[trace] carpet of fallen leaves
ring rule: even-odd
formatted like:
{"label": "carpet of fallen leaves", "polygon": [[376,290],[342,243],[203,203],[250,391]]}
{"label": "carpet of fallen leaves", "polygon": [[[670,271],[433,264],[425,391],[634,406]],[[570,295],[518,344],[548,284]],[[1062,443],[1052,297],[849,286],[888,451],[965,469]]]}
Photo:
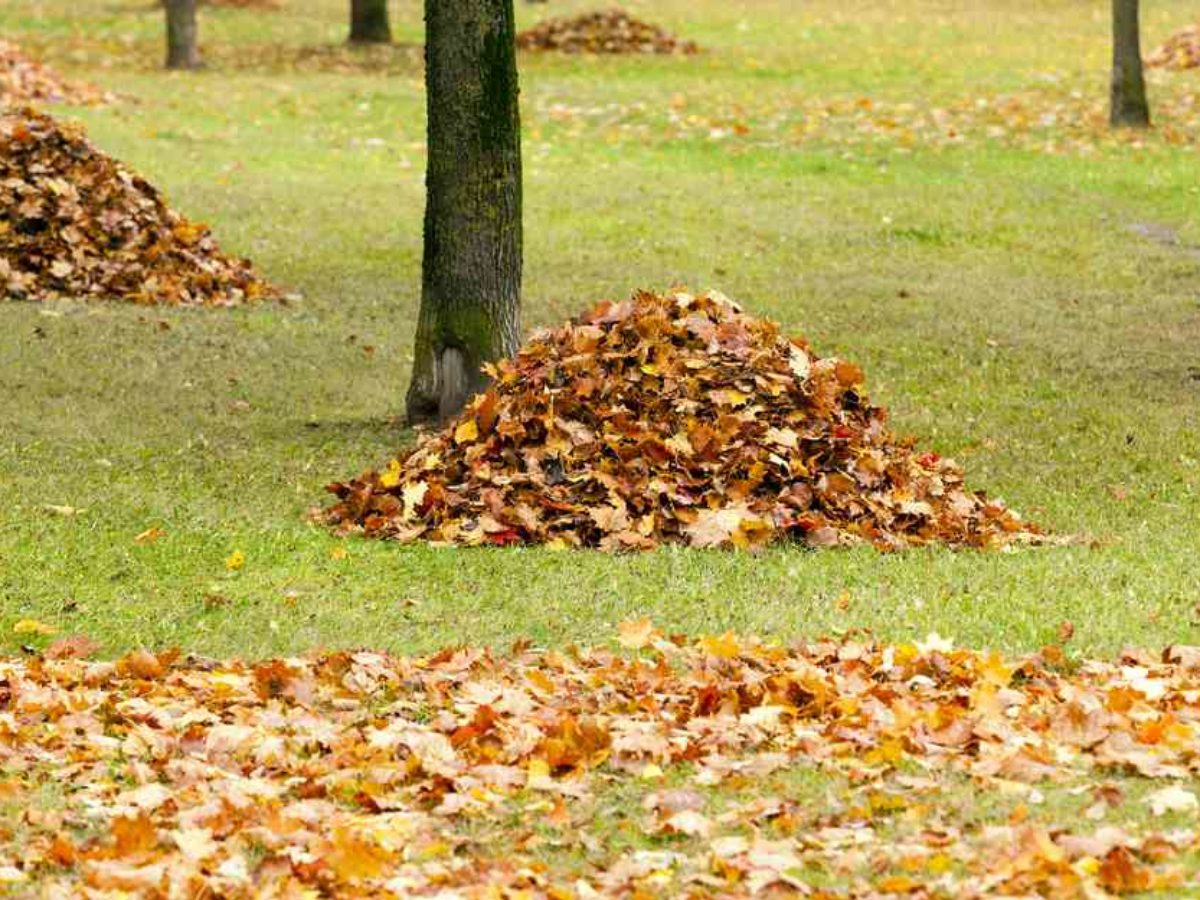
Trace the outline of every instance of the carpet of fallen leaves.
{"label": "carpet of fallen leaves", "polygon": [[248,261],[224,256],[206,226],[190,221],[168,207],[156,188],[90,144],[79,127],[63,124],[28,107],[0,113],[0,292],[17,299],[41,300],[59,297],[121,299],[144,304],[227,306],[279,296],[277,290],[256,276]]}
{"label": "carpet of fallen leaves", "polygon": [[89,84],[64,79],[51,69],[27,56],[15,44],[0,38],[0,107],[31,102],[58,102],[84,106],[97,106],[113,102],[116,96]]}
{"label": "carpet of fallen leaves", "polygon": [[[39,887],[45,897],[362,897],[517,898],[813,896],[946,898],[1007,897],[1089,898],[1200,886],[1180,861],[1200,848],[1193,828],[1158,829],[1149,814],[1135,830],[1098,822],[1125,798],[1113,775],[1154,787],[1141,801],[1152,816],[1196,817],[1194,779],[1200,772],[1200,647],[1173,646],[1157,657],[1128,650],[1118,662],[1079,661],[1070,675],[1044,653],[1019,660],[958,648],[935,635],[921,643],[890,645],[846,638],[783,646],[728,634],[697,639],[664,636],[646,619],[621,624],[618,647],[540,651],[518,644],[508,656],[466,647],[412,659],[361,650],[245,664],[137,650],[114,662],[89,662],[87,638],[64,638],[38,656],[0,663],[0,886]],[[952,777],[981,793],[1022,791],[1035,804],[1039,785],[1075,785],[1091,806],[1068,824],[1048,825],[1019,810],[997,825],[937,797]],[[765,787],[779,773],[801,769],[855,784],[855,803],[810,804],[767,790],[710,814],[710,799],[735,785]],[[616,784],[647,788],[629,824],[645,838],[641,846],[598,839],[608,827],[594,800]],[[548,865],[542,853],[548,828],[579,853],[570,865]],[[914,825],[903,843],[886,836],[889,818]]]}
{"label": "carpet of fallen leaves", "polygon": [[1146,66],[1151,68],[1188,69],[1200,67],[1200,24],[1193,24],[1178,31],[1146,58]]}
{"label": "carpet of fallen leaves", "polygon": [[324,516],[336,526],[394,539],[471,544],[544,543],[609,550],[648,549],[669,541],[700,547],[752,547],[792,538],[816,547],[868,542],[884,550],[935,542],[988,548],[1037,538],[1036,532],[1000,503],[966,490],[959,466],[933,452],[920,452],[888,431],[885,410],[870,405],[863,389],[864,373],[850,361],[818,357],[804,340],[784,338],[774,323],[749,316],[721,294],[661,296],[642,291],[626,302],[604,301],[571,324],[535,335],[514,358],[497,364],[491,389],[473,399],[459,419],[380,471],[328,487],[340,499]]}
{"label": "carpet of fallen leaves", "polygon": [[699,49],[694,42],[678,39],[657,25],[638,20],[622,9],[615,8],[576,16],[550,18],[519,34],[517,38],[518,48],[526,50],[602,54],[695,54]]}

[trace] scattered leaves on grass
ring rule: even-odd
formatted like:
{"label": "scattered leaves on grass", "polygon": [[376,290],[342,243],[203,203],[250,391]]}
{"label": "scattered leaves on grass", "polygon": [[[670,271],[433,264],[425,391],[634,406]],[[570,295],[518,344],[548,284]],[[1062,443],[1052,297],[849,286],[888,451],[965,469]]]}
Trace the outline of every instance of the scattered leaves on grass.
{"label": "scattered leaves on grass", "polygon": [[1200,92],[1180,78],[1154,85],[1155,126],[1150,129],[1112,129],[1108,122],[1107,97],[1088,82],[1056,78],[1000,94],[974,93],[927,102],[852,94],[819,95],[766,93],[729,102],[699,88],[675,95],[666,103],[638,100],[574,106],[557,95],[534,98],[529,123],[535,135],[544,135],[543,152],[551,152],[560,140],[599,140],[610,144],[673,145],[683,142],[721,143],[731,155],[751,150],[786,152],[798,146],[838,150],[846,160],[874,158],[879,154],[939,153],[991,145],[1048,155],[1088,156],[1110,152],[1125,155],[1169,151],[1195,152],[1200,143]]}
{"label": "scattered leaves on grass", "polygon": [[223,256],[207,227],[190,221],[169,208],[151,185],[91,145],[78,127],[62,124],[29,108],[10,110],[0,115],[0,294],[31,300],[70,297],[125,300],[146,304],[230,306],[279,295],[277,290],[254,275],[249,262]]}
{"label": "scattered leaves on grass", "polygon": [[166,535],[166,531],[162,528],[158,526],[152,526],[134,537],[133,542],[138,545],[147,545],[155,543]]}
{"label": "scattered leaves on grass", "polygon": [[1185,27],[1173,34],[1165,42],[1146,57],[1145,64],[1148,68],[1160,68],[1180,70],[1200,67],[1200,24],[1194,24]]}
{"label": "scattered leaves on grass", "polygon": [[614,8],[575,16],[550,18],[517,35],[517,44],[520,49],[572,53],[611,54],[696,54],[699,48],[694,42],[677,39],[659,26],[638,20],[622,9]]}
{"label": "scattered leaves on grass", "polygon": [[720,294],[660,296],[643,292],[624,302],[603,302],[571,324],[535,335],[517,355],[492,369],[493,386],[472,400],[460,418],[384,469],[329,488],[340,500],[324,514],[335,527],[403,541],[502,545],[527,542],[618,550],[645,549],[673,541],[697,547],[758,547],[779,540],[798,540],[815,547],[867,542],[884,549],[931,543],[993,548],[1040,537],[1002,504],[965,489],[958,464],[891,434],[884,410],[870,405],[863,389],[863,372],[847,360],[818,357],[803,339],[785,339],[772,322],[751,317]]}
{"label": "scattered leaves on grass", "polygon": [[0,106],[33,102],[56,102],[82,106],[97,106],[115,102],[115,95],[88,84],[64,79],[51,69],[26,55],[13,43],[0,38]]}
{"label": "scattered leaves on grass", "polygon": [[[1009,659],[932,640],[919,645],[844,639],[780,646],[745,637],[666,638],[641,620],[620,630],[640,647],[537,651],[519,644],[508,657],[464,646],[413,659],[360,650],[250,664],[137,651],[111,663],[45,657],[0,660],[0,795],[16,812],[0,838],[0,879],[39,886],[46,897],[175,896],[529,898],[661,897],[724,898],[802,894],[826,900],[904,895],[922,900],[996,897],[1097,898],[1140,891],[1173,895],[1198,885],[1185,860],[1200,850],[1190,780],[1200,774],[1200,672],[1169,663],[1083,661],[1071,677],[1045,668],[1037,658]],[[1154,819],[1098,825],[1085,815],[1050,824],[1035,815],[1040,792],[1058,784],[1100,803],[1100,818],[1122,795],[1106,778],[1112,772],[1168,782],[1146,799],[1171,830],[1158,831]],[[949,799],[956,784],[982,795],[1026,797],[1004,824]],[[814,804],[788,791],[779,779],[807,770],[850,791]],[[615,819],[596,799],[616,790],[634,799]],[[61,797],[49,811],[32,799],[51,784]]]}

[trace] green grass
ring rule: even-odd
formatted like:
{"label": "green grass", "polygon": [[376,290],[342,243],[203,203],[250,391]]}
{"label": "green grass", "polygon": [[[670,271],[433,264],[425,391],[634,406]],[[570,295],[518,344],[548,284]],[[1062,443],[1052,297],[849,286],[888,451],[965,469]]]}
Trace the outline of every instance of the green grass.
{"label": "green grass", "polygon": [[[383,462],[412,436],[399,424],[419,292],[424,116],[419,55],[399,52],[382,73],[356,72],[341,52],[337,71],[321,72],[297,51],[342,40],[344,0],[289,0],[286,12],[204,11],[201,24],[210,70],[181,76],[158,73],[161,21],[147,3],[8,0],[0,11],[0,31],[68,71],[138,98],[112,109],[70,110],[100,145],[147,175],[186,213],[213,224],[223,244],[305,298],[289,307],[225,311],[150,310],[107,304],[0,305],[0,650],[30,642],[10,629],[22,617],[96,637],[108,654],[143,644],[249,657],[352,644],[412,650],[459,642],[602,641],[621,619],[649,614],[668,631],[756,631],[784,637],[863,627],[895,640],[937,631],[965,643],[1023,652],[1052,640],[1064,620],[1075,624],[1074,652],[1107,655],[1126,644],[1200,643],[1200,349],[1200,261],[1131,232],[1134,223],[1161,223],[1200,244],[1195,121],[1167,118],[1191,144],[1096,142],[1096,152],[1037,153],[1030,140],[900,141],[841,116],[798,138],[812,104],[949,107],[1024,91],[1046,103],[1103,103],[1108,36],[1104,10],[1080,0],[870,3],[674,0],[629,5],[706,46],[698,59],[583,59],[522,56],[526,175],[526,327],[558,322],[599,298],[677,282],[716,288],[865,367],[874,398],[891,407],[897,427],[965,463],[969,478],[1058,533],[1089,535],[1091,543],[1003,555],[926,551],[890,555],[777,548],[758,556],[668,549],[646,555],[411,548],[335,538],[305,520],[327,483]],[[1147,8],[1147,44],[1200,15],[1200,3],[1175,0]],[[1200,86],[1200,74],[1154,74],[1152,100],[1178,111]],[[398,40],[420,40],[418,3],[393,9]],[[711,131],[739,121],[750,131],[717,139]],[[155,525],[167,535],[149,546],[133,538]],[[585,8],[583,0],[558,0],[549,12]],[[546,9],[518,4],[523,25]],[[69,517],[44,510],[46,503],[83,510]],[[236,550],[247,560],[234,572],[224,562]]]}

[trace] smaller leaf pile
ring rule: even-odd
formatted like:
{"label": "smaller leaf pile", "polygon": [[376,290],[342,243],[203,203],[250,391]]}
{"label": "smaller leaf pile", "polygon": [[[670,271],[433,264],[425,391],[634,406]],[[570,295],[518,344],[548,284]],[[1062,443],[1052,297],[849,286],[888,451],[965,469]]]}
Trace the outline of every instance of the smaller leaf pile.
{"label": "smaller leaf pile", "polygon": [[45,65],[28,57],[15,44],[0,38],[0,108],[8,105],[35,102],[57,102],[83,106],[94,106],[107,104],[115,100],[114,95],[88,84],[64,79]]}
{"label": "smaller leaf pile", "polygon": [[1162,45],[1146,58],[1147,67],[1180,70],[1200,67],[1200,23],[1183,28],[1174,34]]}
{"label": "smaller leaf pile", "polygon": [[[605,647],[538,652],[520,644],[508,658],[464,647],[414,659],[364,651],[246,663],[136,651],[114,662],[86,662],[87,640],[65,639],[38,657],[0,661],[0,890],[47,897],[503,898],[532,900],[808,896],[818,900],[967,900],[1006,897],[1098,900],[1125,893],[1195,896],[1195,779],[1200,772],[1200,649],[1176,645],[1159,657],[1131,651],[1117,661],[1084,661],[1073,676],[1057,671],[1041,656],[1017,660],[956,647],[935,636],[914,645],[830,639],[786,647],[732,635],[670,639],[642,619],[620,626],[621,653]],[[823,802],[804,802],[776,778],[816,772],[828,787]],[[1084,809],[1055,822],[1055,811],[1034,812],[1042,792],[1056,789]],[[971,799],[1028,798],[998,823]],[[610,788],[644,796],[613,823]],[[1111,779],[1120,774],[1151,792],[1137,802]],[[1156,817],[1140,824],[1129,815],[1135,802]],[[967,802],[955,802],[955,786],[968,788]]]}
{"label": "smaller leaf pile", "polygon": [[791,538],[816,546],[869,542],[884,550],[934,542],[991,548],[1038,536],[1005,506],[966,489],[958,465],[890,434],[884,410],[870,405],[863,391],[863,371],[845,360],[817,357],[803,340],[787,340],[770,321],[752,318],[721,294],[661,296],[644,292],[623,303],[603,302],[572,324],[536,335],[516,356],[495,368],[492,388],[475,398],[459,420],[380,471],[328,487],[340,500],[326,512],[327,521],[345,530],[358,528],[373,536],[465,544],[542,543],[609,550],[646,549],[671,541],[699,547],[756,546]]}
{"label": "smaller leaf pile", "polygon": [[167,206],[156,188],[91,145],[79,128],[64,124],[26,107],[0,114],[0,294],[20,299],[43,300],[58,297],[121,299],[144,304],[227,306],[280,295],[276,289],[259,278],[246,260],[233,259],[222,254],[207,227],[190,221]]}
{"label": "smaller leaf pile", "polygon": [[660,27],[637,19],[618,7],[571,17],[550,18],[519,34],[517,39],[518,47],[526,50],[600,54],[693,54],[698,52],[698,46],[692,41],[680,40]]}

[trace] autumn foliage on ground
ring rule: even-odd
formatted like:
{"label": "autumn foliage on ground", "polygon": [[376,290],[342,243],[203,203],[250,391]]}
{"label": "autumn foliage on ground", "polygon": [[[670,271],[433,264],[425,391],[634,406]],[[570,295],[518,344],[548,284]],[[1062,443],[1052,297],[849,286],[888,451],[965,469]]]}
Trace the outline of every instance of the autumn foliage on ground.
{"label": "autumn foliage on ground", "polygon": [[[520,644],[506,657],[468,646],[414,659],[363,651],[244,663],[136,651],[114,662],[89,662],[86,638],[67,638],[24,660],[0,660],[0,801],[9,812],[0,827],[0,883],[53,897],[423,897],[535,898],[763,896],[965,898],[1009,896],[1087,898],[1197,886],[1181,861],[1200,847],[1195,829],[1156,829],[1156,816],[1194,815],[1197,800],[1187,781],[1200,773],[1200,648],[1170,647],[1161,658],[1130,652],[1118,662],[1081,662],[1070,676],[1046,654],[1018,660],[953,647],[936,636],[914,645],[843,639],[784,646],[733,636],[669,638],[641,619],[619,627],[619,647],[539,651]],[[1024,803],[1005,821],[989,824],[942,797],[956,782],[1037,801],[1041,789],[1070,788],[1089,806],[1066,827],[1038,820]],[[793,799],[777,780],[804,769],[847,782],[851,794],[816,804]],[[1130,774],[1153,787],[1140,802],[1152,815],[1136,830],[1105,823],[1126,801],[1114,774]],[[640,840],[612,840],[601,806],[615,790],[635,793],[638,806],[621,825]]]}
{"label": "autumn foliage on ground", "polygon": [[517,39],[519,48],[527,50],[603,54],[693,54],[699,51],[695,42],[678,39],[660,27],[637,19],[621,9],[615,8],[575,16],[550,18],[519,34]]}
{"label": "autumn foliage on ground", "polygon": [[114,101],[114,95],[90,84],[65,79],[48,67],[24,54],[16,45],[0,38],[0,106],[33,102],[58,102],[84,106],[102,105]]}
{"label": "autumn foliage on ground", "polygon": [[1153,68],[1188,69],[1200,67],[1200,24],[1192,24],[1178,31],[1146,58],[1146,65]]}
{"label": "autumn foliage on ground", "polygon": [[279,295],[275,288],[258,278],[247,261],[224,256],[206,226],[190,221],[170,208],[152,185],[90,144],[79,127],[61,123],[30,108],[15,108],[0,114],[0,291],[13,298],[35,300],[63,297],[125,300],[145,304],[230,306]]}
{"label": "autumn foliage on ground", "polygon": [[862,370],[846,360],[818,357],[803,339],[786,339],[772,322],[752,317],[720,294],[661,296],[642,292],[625,302],[603,302],[573,323],[535,335],[513,359],[498,364],[492,389],[474,399],[459,419],[380,471],[329,487],[340,499],[325,515],[335,525],[389,538],[467,544],[547,543],[609,550],[646,549],[672,541],[697,547],[760,546],[779,540],[799,540],[816,547],[865,542],[887,549],[933,542],[993,548],[1037,536],[1002,504],[965,489],[959,466],[890,433],[885,410],[871,405],[864,392]]}

